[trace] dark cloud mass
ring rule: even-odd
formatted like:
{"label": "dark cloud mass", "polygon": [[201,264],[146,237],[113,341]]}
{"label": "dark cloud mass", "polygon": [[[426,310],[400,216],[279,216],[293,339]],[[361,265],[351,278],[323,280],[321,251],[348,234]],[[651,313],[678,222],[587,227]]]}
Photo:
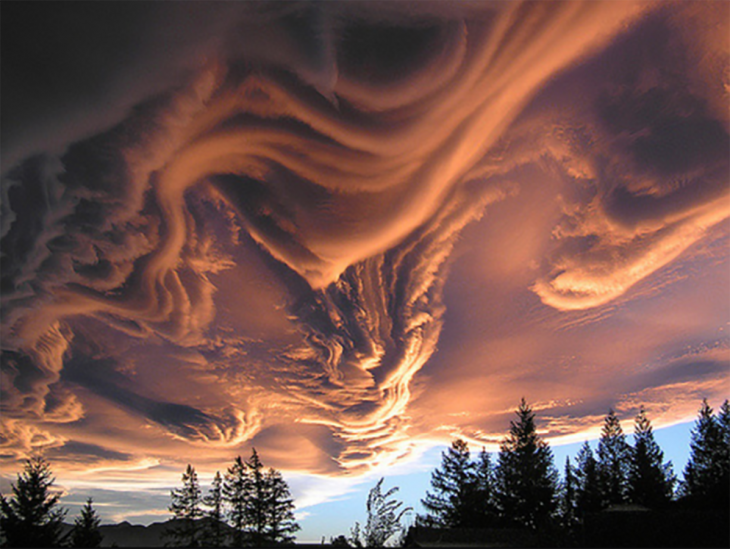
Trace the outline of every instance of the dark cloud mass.
{"label": "dark cloud mass", "polygon": [[277,466],[316,473],[359,472],[405,458],[418,446],[456,435],[494,443],[509,410],[523,393],[537,404],[553,437],[585,435],[609,405],[627,413],[646,403],[662,425],[694,414],[699,394],[715,398],[728,392],[727,298],[728,167],[728,3],[590,2],[226,2],[77,4],[3,3],[2,278],[2,456],[9,467],[29,452],[43,449],[62,460],[129,470],[158,466],[197,451],[210,467],[255,443]]}

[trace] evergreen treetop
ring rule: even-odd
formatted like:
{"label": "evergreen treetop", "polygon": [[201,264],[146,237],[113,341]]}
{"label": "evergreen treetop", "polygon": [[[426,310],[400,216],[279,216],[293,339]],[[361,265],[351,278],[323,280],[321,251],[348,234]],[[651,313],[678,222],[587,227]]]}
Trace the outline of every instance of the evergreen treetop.
{"label": "evergreen treetop", "polygon": [[251,481],[249,477],[247,467],[240,455],[234,459],[234,463],[228,469],[225,475],[223,485],[223,495],[224,499],[228,504],[228,515],[233,532],[233,547],[244,547],[248,537],[246,530],[248,525],[247,520],[247,508],[250,495],[250,487]]}
{"label": "evergreen treetop", "polygon": [[250,531],[254,545],[258,546],[263,544],[266,539],[267,513],[268,499],[267,486],[265,482],[265,474],[264,467],[254,447],[251,456],[245,463],[249,480],[249,491],[247,505],[245,511],[246,522]]}
{"label": "evergreen treetop", "polygon": [[730,463],[726,432],[724,426],[727,422],[727,407],[724,403],[717,418],[713,416],[713,410],[704,398],[694,427],[691,433],[690,452],[690,457],[684,471],[684,477],[680,490],[683,496],[690,498],[695,505],[720,508],[728,507],[730,498],[728,487],[730,480]]}
{"label": "evergreen treetop", "polygon": [[473,496],[476,489],[476,484],[474,472],[475,465],[470,459],[470,453],[467,443],[460,439],[456,439],[452,443],[450,448],[442,454],[441,467],[433,471],[431,477],[431,484],[433,491],[429,491],[421,502],[428,512],[428,520],[434,525],[445,527],[465,527],[469,525],[469,518],[472,512]]}
{"label": "evergreen treetop", "polygon": [[566,457],[563,479],[560,486],[560,492],[559,511],[562,524],[565,528],[572,528],[577,521],[577,506],[576,502],[577,496],[577,482],[574,470],[569,457]]}
{"label": "evergreen treetop", "polygon": [[271,468],[265,469],[254,448],[251,456],[245,463],[240,456],[235,459],[233,466],[229,468],[223,483],[223,495],[229,506],[229,515],[234,532],[233,539],[234,546],[239,547],[249,544],[256,546],[266,546],[292,543],[294,539],[293,533],[300,529],[295,521],[293,512],[294,506],[288,487],[280,472]]}
{"label": "evergreen treetop", "polygon": [[182,476],[182,488],[171,490],[171,502],[169,509],[179,522],[172,527],[166,532],[166,536],[171,539],[171,544],[189,547],[197,547],[200,541],[200,526],[197,521],[203,514],[201,507],[202,501],[200,488],[196,471],[192,465],[188,464],[186,469]]}
{"label": "evergreen treetop", "polygon": [[631,453],[628,480],[628,493],[630,502],[652,508],[664,507],[672,498],[675,479],[670,462],[664,463],[664,454],[655,440],[650,422],[646,415],[645,409],[642,405],[635,419],[634,444]]}
{"label": "evergreen treetop", "polygon": [[206,546],[215,547],[222,547],[225,543],[225,536],[223,530],[225,519],[224,513],[223,486],[223,481],[220,472],[216,472],[209,491],[207,495],[202,498],[202,504],[209,509],[204,511],[204,515],[208,520],[205,526],[204,537]]}
{"label": "evergreen treetop", "polygon": [[101,521],[93,507],[93,500],[90,496],[86,503],[81,509],[80,516],[76,518],[70,537],[70,542],[72,547],[81,548],[95,548],[100,546],[103,539],[103,535],[99,529]]}
{"label": "evergreen treetop", "polygon": [[294,518],[294,503],[288,486],[280,472],[269,467],[265,477],[267,495],[266,538],[271,543],[288,545],[293,543],[295,539],[293,534],[300,529]]}
{"label": "evergreen treetop", "polygon": [[61,495],[50,491],[55,481],[52,475],[49,465],[42,457],[37,456],[27,459],[23,473],[18,474],[17,481],[12,486],[13,495],[8,499],[0,494],[0,527],[5,537],[6,545],[10,547],[56,547],[60,541],[61,526],[66,513],[58,504]]}
{"label": "evergreen treetop", "polygon": [[547,443],[538,436],[535,421],[535,415],[523,397],[516,412],[518,419],[510,423],[510,432],[501,444],[496,473],[497,499],[503,519],[534,529],[545,524],[555,511],[556,503],[558,475],[553,463],[553,455]]}
{"label": "evergreen treetop", "polygon": [[627,442],[619,420],[614,410],[610,409],[605,419],[598,445],[598,471],[604,507],[628,502],[628,478],[631,455],[631,449]]}
{"label": "evergreen treetop", "polygon": [[483,448],[475,461],[471,461],[468,443],[457,438],[446,451],[442,453],[441,467],[432,472],[431,481],[432,491],[427,492],[425,499],[421,500],[428,513],[426,516],[417,516],[417,524],[428,526],[472,528],[493,525],[497,519],[495,503],[494,470],[489,453]]}
{"label": "evergreen treetop", "polygon": [[722,440],[722,444],[718,453],[719,455],[721,473],[724,483],[726,483],[726,488],[730,489],[730,403],[726,400],[717,412],[717,425],[720,430],[720,437]]}
{"label": "evergreen treetop", "polygon": [[717,419],[718,423],[723,439],[724,443],[727,448],[730,448],[730,402],[726,399],[721,406],[718,412]]}
{"label": "evergreen treetop", "polygon": [[483,447],[477,458],[474,470],[476,486],[474,493],[474,516],[472,521],[481,527],[487,527],[497,525],[499,513],[496,504],[495,472],[490,455]]}
{"label": "evergreen treetop", "polygon": [[577,455],[575,471],[576,489],[576,510],[579,518],[584,518],[587,513],[599,511],[602,507],[602,498],[598,474],[597,463],[592,450],[587,440],[581,447]]}
{"label": "evergreen treetop", "polygon": [[725,486],[724,499],[722,492],[719,495],[718,505],[725,508],[730,507],[730,409],[730,403],[725,399],[718,412],[717,421],[721,435],[721,442],[718,449],[718,456],[719,468],[721,477],[719,482],[720,486]]}

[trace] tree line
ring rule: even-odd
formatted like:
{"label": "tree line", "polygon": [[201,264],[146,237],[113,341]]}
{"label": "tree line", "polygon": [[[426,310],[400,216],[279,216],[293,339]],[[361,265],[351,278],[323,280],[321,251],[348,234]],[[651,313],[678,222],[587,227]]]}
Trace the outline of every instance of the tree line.
{"label": "tree line", "polygon": [[294,505],[288,485],[280,472],[272,468],[265,469],[254,447],[249,459],[244,461],[239,455],[223,477],[217,471],[207,495],[203,496],[194,467],[189,464],[182,476],[182,488],[171,490],[171,503],[169,509],[177,520],[175,526],[168,530],[168,546],[193,547],[266,547],[292,544],[295,538],[294,533],[300,529],[294,518]]}
{"label": "tree line", "polygon": [[[287,484],[280,472],[272,468],[265,469],[255,449],[249,459],[244,461],[239,455],[223,476],[216,471],[210,490],[203,496],[195,468],[189,464],[182,475],[182,487],[171,490],[169,510],[176,520],[171,521],[165,533],[167,547],[267,547],[293,544],[295,532],[300,529],[294,518],[294,504]],[[100,519],[93,507],[93,499],[89,498],[77,517],[71,530],[64,534],[63,522],[68,512],[59,505],[60,494],[51,489],[55,481],[47,461],[38,455],[26,460],[25,468],[12,486],[12,495],[8,499],[0,493],[0,547],[100,547],[103,537],[100,531]]]}
{"label": "tree line", "polygon": [[[629,445],[616,412],[611,409],[605,417],[596,453],[586,441],[574,461],[566,457],[562,478],[555,465],[551,447],[538,436],[535,413],[523,398],[496,457],[482,449],[473,459],[466,441],[457,438],[443,454],[440,466],[432,472],[430,488],[421,502],[426,512],[416,516],[416,526],[452,529],[483,529],[520,528],[537,532],[540,545],[559,546],[580,546],[579,533],[589,515],[617,506],[633,506],[653,510],[664,510],[673,505],[686,509],[730,509],[730,406],[726,400],[716,414],[704,399],[691,435],[690,454],[682,482],[678,482],[672,466],[655,440],[651,424],[643,405],[634,419],[633,445]],[[349,537],[342,535],[330,540],[332,545],[355,547],[382,547],[388,539],[391,545],[407,545],[408,539],[401,518],[410,508],[394,513],[402,504],[393,498],[396,487],[381,495],[382,478],[370,492],[367,502],[367,522],[364,530],[356,523]]]}
{"label": "tree line", "polygon": [[494,464],[491,455],[482,449],[475,460],[471,459],[467,443],[457,438],[442,456],[441,466],[432,472],[431,487],[422,501],[426,513],[417,517],[416,525],[445,528],[482,528],[519,527],[556,535],[560,544],[569,544],[571,537],[582,525],[587,515],[620,505],[635,505],[659,511],[679,502],[686,508],[701,509],[727,509],[730,505],[730,407],[726,399],[716,414],[704,399],[691,435],[689,460],[684,470],[684,479],[678,483],[670,461],[664,461],[664,454],[654,437],[651,423],[642,406],[634,420],[633,446],[628,443],[616,413],[612,409],[606,414],[596,453],[586,441],[578,453],[574,464],[568,456],[561,479],[555,466],[551,449],[538,435],[533,411],[523,398],[517,410],[517,419],[511,422],[509,432],[502,442]]}

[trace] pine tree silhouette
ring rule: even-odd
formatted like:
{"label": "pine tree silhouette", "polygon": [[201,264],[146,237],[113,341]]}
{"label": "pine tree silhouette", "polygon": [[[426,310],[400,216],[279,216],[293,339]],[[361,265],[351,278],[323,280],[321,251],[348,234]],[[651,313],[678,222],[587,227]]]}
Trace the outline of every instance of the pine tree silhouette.
{"label": "pine tree silhouette", "polygon": [[488,527],[494,526],[498,523],[499,515],[498,509],[496,504],[495,471],[491,459],[490,454],[483,448],[480,452],[474,468],[476,487],[473,504],[474,510],[473,519],[468,521],[471,526]]}
{"label": "pine tree silhouette", "polygon": [[225,545],[224,524],[224,507],[222,478],[220,472],[216,472],[209,493],[202,500],[203,505],[209,508],[203,513],[208,520],[205,526],[204,535],[205,545],[208,547],[222,547]]}
{"label": "pine tree silhouette", "polygon": [[58,506],[60,495],[51,491],[54,481],[49,465],[42,457],[32,457],[26,461],[24,472],[18,475],[17,480],[12,486],[13,496],[7,499],[0,494],[0,527],[5,537],[7,547],[50,547],[59,546],[61,527],[66,511]]}
{"label": "pine tree silhouette", "polygon": [[577,462],[575,470],[576,490],[576,511],[579,519],[584,519],[586,514],[599,511],[602,507],[602,498],[599,478],[598,477],[598,466],[589,443],[586,441],[582,446],[577,456]]}
{"label": "pine tree silhouette", "polygon": [[265,470],[256,450],[252,448],[252,455],[245,463],[239,455],[227,472],[223,486],[223,495],[229,506],[229,515],[234,532],[233,538],[234,546],[239,547],[249,544],[256,546],[268,546],[274,544],[288,544],[294,541],[293,533],[299,530],[299,525],[295,522],[293,513],[294,505],[287,485],[280,472],[270,468]]}
{"label": "pine tree silhouette", "polygon": [[229,509],[228,513],[230,524],[233,529],[233,547],[244,547],[248,540],[247,527],[247,508],[251,482],[248,474],[247,467],[240,456],[235,458],[233,465],[226,472],[223,484],[223,492],[224,500],[228,503]]}
{"label": "pine tree silhouette", "polygon": [[[727,400],[720,405],[720,409],[717,414],[717,424],[720,429],[720,434],[721,432],[724,447],[726,451],[725,453],[730,453],[730,404]],[[726,458],[730,460],[730,457]]]}
{"label": "pine tree silhouette", "polygon": [[198,520],[203,514],[201,507],[201,492],[196,471],[192,465],[188,464],[186,470],[182,476],[183,488],[171,490],[171,502],[169,509],[178,520],[177,524],[169,529],[166,533],[174,546],[197,547],[199,543],[200,527]]}
{"label": "pine tree silhouette", "polygon": [[72,547],[79,548],[95,548],[100,546],[104,536],[99,529],[101,521],[93,507],[93,500],[90,496],[81,511],[80,516],[75,519],[75,523],[70,535],[70,542]]}
{"label": "pine tree silhouette", "polygon": [[300,529],[294,518],[294,505],[289,488],[279,471],[270,468],[267,472],[265,478],[267,497],[266,524],[266,538],[268,542],[278,544],[292,544],[296,538],[292,535]]}
{"label": "pine tree silhouette", "polygon": [[684,479],[680,486],[680,493],[691,500],[694,506],[727,508],[730,498],[728,494],[728,451],[726,434],[723,424],[728,420],[721,409],[718,419],[713,416],[713,410],[704,399],[694,427],[691,434],[690,457],[684,471]]}
{"label": "pine tree silhouette", "polygon": [[252,536],[252,541],[255,546],[261,546],[266,539],[267,514],[268,498],[267,488],[264,475],[265,471],[262,463],[259,458],[255,448],[253,448],[251,457],[246,461],[247,473],[250,479],[249,486],[249,492],[247,496],[247,504],[245,513],[246,521]]}
{"label": "pine tree silhouette", "polygon": [[464,527],[471,526],[474,510],[473,506],[477,489],[477,484],[474,471],[475,465],[470,459],[470,454],[467,443],[462,440],[458,439],[453,441],[450,448],[442,454],[441,466],[432,472],[431,479],[432,492],[427,492],[425,499],[421,500],[428,513],[426,517],[419,517],[419,522],[425,525],[429,525],[445,527]]}
{"label": "pine tree silhouette", "polygon": [[723,439],[725,447],[728,449],[728,453],[730,453],[730,402],[725,399],[718,412],[717,419]]}
{"label": "pine tree silhouette", "polygon": [[631,450],[621,427],[620,422],[613,409],[611,409],[605,419],[598,447],[598,475],[600,483],[604,507],[628,502],[628,476],[631,454]]}
{"label": "pine tree silhouette", "polygon": [[567,529],[573,529],[577,522],[577,481],[575,473],[569,457],[566,457],[563,479],[560,486],[559,512],[562,526]]}
{"label": "pine tree silhouette", "polygon": [[[730,507],[730,403],[725,399],[718,412],[717,421],[721,434],[722,442],[718,450],[718,459],[720,472],[719,489],[717,503],[719,507],[724,508]],[[723,493],[722,490],[723,485],[725,489]]]}
{"label": "pine tree silhouette", "polygon": [[553,455],[547,443],[539,438],[536,429],[534,413],[523,397],[517,411],[518,420],[511,422],[510,432],[501,444],[496,472],[497,484],[497,500],[503,517],[509,521],[533,529],[546,524],[555,510],[556,504],[558,474],[553,464]]}
{"label": "pine tree silhouette", "polygon": [[676,480],[670,463],[664,463],[664,455],[654,438],[650,421],[646,416],[645,410],[642,405],[635,419],[634,444],[632,448],[628,478],[628,491],[630,501],[650,508],[658,508],[665,507],[672,498],[674,484]]}

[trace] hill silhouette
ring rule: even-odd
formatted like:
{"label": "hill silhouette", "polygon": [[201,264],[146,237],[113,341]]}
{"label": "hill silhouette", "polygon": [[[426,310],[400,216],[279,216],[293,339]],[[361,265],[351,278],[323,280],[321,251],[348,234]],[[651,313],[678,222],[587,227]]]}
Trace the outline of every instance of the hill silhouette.
{"label": "hill silhouette", "polygon": [[[102,524],[99,529],[104,537],[101,544],[102,547],[164,547],[166,541],[165,532],[178,526],[181,521],[177,518],[161,522],[157,522],[147,525],[132,524],[126,521],[116,524]],[[74,525],[63,523],[63,535],[70,531]],[[228,525],[222,524],[223,532],[230,533],[232,529]],[[200,519],[201,526],[209,519]]]}

